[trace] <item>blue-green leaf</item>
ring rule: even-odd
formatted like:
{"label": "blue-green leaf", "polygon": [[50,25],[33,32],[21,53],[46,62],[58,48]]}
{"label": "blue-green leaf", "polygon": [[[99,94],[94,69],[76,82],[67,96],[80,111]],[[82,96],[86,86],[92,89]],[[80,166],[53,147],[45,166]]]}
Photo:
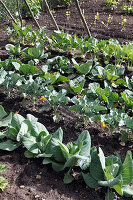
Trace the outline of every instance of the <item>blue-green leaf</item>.
{"label": "blue-green leaf", "polygon": [[20,143],[16,143],[11,140],[7,140],[6,142],[1,142],[0,144],[0,148],[1,150],[12,151],[19,147]]}
{"label": "blue-green leaf", "polygon": [[131,151],[128,151],[126,155],[125,162],[124,160],[122,174],[123,181],[123,185],[127,185],[131,183],[133,179],[133,164],[132,155]]}

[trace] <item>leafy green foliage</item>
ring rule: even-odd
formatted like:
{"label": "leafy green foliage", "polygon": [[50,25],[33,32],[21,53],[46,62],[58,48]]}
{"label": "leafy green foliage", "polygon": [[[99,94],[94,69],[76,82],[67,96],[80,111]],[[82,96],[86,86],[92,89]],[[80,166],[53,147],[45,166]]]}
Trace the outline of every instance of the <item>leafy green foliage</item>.
{"label": "leafy green foliage", "polygon": [[44,54],[44,48],[42,44],[40,43],[36,43],[36,48],[32,47],[33,48],[27,48],[23,49],[23,51],[21,53],[24,57],[25,60],[33,60],[38,63],[39,61],[40,60],[45,59],[51,54],[49,53]]}
{"label": "leafy green foliage", "polygon": [[121,93],[122,98],[125,104],[125,106],[130,108],[133,109],[133,92],[129,90],[125,90],[125,91]]}
{"label": "leafy green foliage", "polygon": [[104,0],[104,1],[109,9],[113,10],[113,9],[117,8],[117,6],[119,2],[119,0]]}
{"label": "leafy green foliage", "polygon": [[[47,87],[46,90],[43,95],[44,96],[45,104],[41,109],[40,107],[40,111],[42,111],[46,109],[51,108],[54,110],[53,119],[56,123],[57,122],[60,120],[60,115],[58,111],[59,106],[63,106],[67,104],[70,100],[70,98],[66,96],[67,92],[67,90],[63,89],[62,88],[59,92],[55,92],[57,91],[52,88],[54,87]],[[43,101],[43,98],[42,99]]]}
{"label": "leafy green foliage", "polygon": [[124,67],[118,68],[117,69],[114,65],[110,65],[110,64],[105,67],[104,68],[99,65],[95,65],[93,68],[91,74],[92,72],[92,76],[94,76],[95,78],[95,76],[99,78],[99,79],[103,79],[107,81],[106,84],[109,82],[109,83],[114,81],[118,79],[118,78],[124,74],[125,69]]}
{"label": "leafy green foliage", "polygon": [[124,12],[124,13],[128,14],[132,14],[133,12],[133,6],[131,5],[125,5],[122,7],[121,8]]}
{"label": "leafy green foliage", "polygon": [[[83,178],[87,185],[92,188],[95,188],[99,186],[102,186],[115,189],[116,191],[119,195],[123,195],[125,190],[125,185],[128,185],[128,188],[130,188],[127,192],[128,195],[132,195],[132,191],[133,191],[129,184],[133,181],[132,170],[133,168],[132,155],[130,151],[127,152],[125,160],[123,164],[122,163],[119,157],[120,156],[108,156],[106,159],[101,149],[99,147],[99,151],[96,151],[91,154],[90,172],[89,174],[82,173]],[[108,189],[108,191],[106,195],[106,199],[112,199],[113,195]]]}
{"label": "leafy green foliage", "polygon": [[88,120],[92,118],[92,119],[97,115],[98,115],[100,111],[105,111],[106,109],[106,107],[102,106],[98,100],[93,100],[89,99],[86,95],[82,96],[81,98],[77,98],[76,96],[71,99],[72,103],[76,105],[69,106],[69,110],[74,111],[80,113],[80,114],[83,118],[85,126],[86,125],[88,124]]}
{"label": "leafy green foliage", "polygon": [[21,49],[20,44],[15,45],[11,44],[7,44],[5,47],[6,50],[9,55],[13,55],[17,56],[20,55],[21,51]]}
{"label": "leafy green foliage", "polygon": [[83,75],[79,76],[78,77],[68,81],[70,87],[73,91],[75,94],[81,94],[83,90],[85,83],[85,76]]}
{"label": "leafy green foliage", "polygon": [[62,74],[66,73],[70,74],[68,73],[73,73],[73,69],[70,65],[70,62],[67,57],[63,56],[57,56],[55,57],[51,58],[53,59],[49,59],[47,60],[48,66],[51,70],[51,68],[54,69],[59,70]]}
{"label": "leafy green foliage", "polygon": [[105,122],[105,124],[109,125],[109,127],[111,134],[112,134],[116,126],[119,126],[117,125],[121,126],[125,125],[126,119],[130,118],[126,113],[121,110],[116,109],[118,108],[115,108],[111,109],[109,114],[107,114],[101,115],[101,121],[104,122]]}
{"label": "leafy green foliage", "polygon": [[[40,15],[40,12],[41,8],[40,1],[38,0],[27,0],[28,3],[32,11],[34,16],[37,17],[41,16]],[[31,16],[29,15],[31,15],[27,7],[27,6],[23,0],[20,0],[21,6],[21,10],[23,17],[27,17],[27,15],[30,19]]]}
{"label": "leafy green foliage", "polygon": [[[37,118],[30,114],[28,114],[26,119],[18,114],[10,113],[7,117],[0,121],[0,127],[8,127],[8,131],[0,132],[0,138],[7,138],[7,141],[0,143],[0,149],[11,151],[17,148],[22,143],[26,148],[25,156],[30,157],[43,157],[43,164],[52,164],[53,169],[58,172],[63,170],[68,169],[64,177],[64,183],[68,184],[74,180],[74,176],[72,174],[72,168],[77,166],[81,168],[81,173],[85,182],[89,187],[94,188],[101,186],[109,188],[106,194],[106,199],[113,199],[113,194],[110,190],[110,188],[114,189],[119,195],[124,195],[129,196],[133,195],[133,190],[130,185],[133,180],[133,162],[131,150],[126,153],[126,157],[123,164],[119,155],[112,155],[105,157],[103,152],[101,148],[97,150],[95,147],[91,148],[91,140],[90,135],[88,131],[84,131],[81,133],[76,141],[63,144],[63,132],[60,127],[55,133],[51,135],[47,130],[43,124],[39,123]],[[5,118],[6,113],[1,105],[0,107],[1,120],[4,116]]]}
{"label": "leafy green foliage", "polygon": [[[9,0],[11,1],[7,0],[2,1],[4,2],[6,6],[10,11],[13,16],[17,10],[17,3],[14,2],[14,0]],[[9,17],[6,12],[4,8],[3,10],[3,7],[0,3],[0,22],[5,21],[6,21],[10,18]]]}
{"label": "leafy green foliage", "polygon": [[93,60],[90,60],[85,63],[81,63],[79,64],[73,59],[72,59],[74,66],[79,73],[80,71],[80,73],[85,75],[89,73],[90,72],[92,68]]}
{"label": "leafy green foliage", "polygon": [[50,44],[51,40],[51,39],[46,36],[45,27],[40,28],[40,30],[33,30],[32,25],[28,24],[30,25],[24,26],[22,29],[21,26],[14,23],[11,24],[13,24],[13,28],[10,27],[6,28],[7,33],[10,38],[11,41],[18,43],[22,43],[24,45],[31,43],[29,44],[34,45],[37,43],[35,42],[40,42],[45,43],[43,42],[49,41]]}
{"label": "leafy green foliage", "polygon": [[3,69],[1,70],[0,71],[2,71],[1,78],[0,77],[1,82],[0,86],[5,88],[8,95],[9,97],[12,89],[13,90],[14,87],[18,85],[21,85],[22,81],[24,81],[24,78],[19,74],[15,73],[11,71],[10,71],[6,73]]}
{"label": "leafy green foliage", "polygon": [[[0,176],[0,189],[1,191],[5,190],[5,188],[9,186],[9,185],[6,179],[2,176]],[[0,164],[0,173],[6,170],[7,168],[8,167],[2,164]]]}
{"label": "leafy green foliage", "polygon": [[47,0],[48,4],[49,4],[50,8],[56,8],[58,4],[59,5],[64,6],[69,6],[72,2],[74,0],[57,0],[53,1],[51,0]]}

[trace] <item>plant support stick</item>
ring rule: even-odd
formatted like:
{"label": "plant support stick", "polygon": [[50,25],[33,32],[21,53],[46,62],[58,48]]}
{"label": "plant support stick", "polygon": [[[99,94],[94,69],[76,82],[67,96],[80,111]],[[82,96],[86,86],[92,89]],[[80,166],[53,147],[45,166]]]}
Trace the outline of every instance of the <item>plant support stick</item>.
{"label": "plant support stick", "polygon": [[21,25],[21,29],[22,28],[23,24],[22,18],[20,10],[19,0],[17,0],[17,5],[18,13]]}
{"label": "plant support stick", "polygon": [[57,30],[59,30],[59,28],[50,10],[49,6],[47,2],[47,0],[44,0],[44,3],[46,7],[48,13],[51,18],[52,21]]}
{"label": "plant support stick", "polygon": [[24,0],[27,6],[32,17],[38,28],[40,29],[40,28],[39,24],[35,18],[31,9],[27,1],[28,0]]}
{"label": "plant support stick", "polygon": [[11,18],[14,22],[16,24],[17,24],[14,18],[11,13],[6,6],[2,1],[3,0],[0,0],[0,2],[5,9],[8,13]]}
{"label": "plant support stick", "polygon": [[75,3],[79,13],[82,21],[86,30],[89,37],[91,37],[91,34],[86,22],[86,21],[83,15],[80,7],[79,2],[78,0],[75,0]]}

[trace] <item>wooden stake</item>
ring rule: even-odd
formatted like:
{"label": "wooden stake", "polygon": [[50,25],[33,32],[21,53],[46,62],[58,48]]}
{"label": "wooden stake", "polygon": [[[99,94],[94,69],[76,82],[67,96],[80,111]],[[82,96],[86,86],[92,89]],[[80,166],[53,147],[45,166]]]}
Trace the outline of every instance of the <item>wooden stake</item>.
{"label": "wooden stake", "polygon": [[79,1],[77,0],[75,0],[75,3],[77,8],[82,21],[86,30],[89,37],[91,37],[91,34],[86,22],[85,18],[82,13],[79,3]]}
{"label": "wooden stake", "polygon": [[38,28],[40,29],[40,28],[39,24],[34,16],[32,11],[27,1],[28,0],[24,0],[26,4],[31,15]]}
{"label": "wooden stake", "polygon": [[14,22],[16,24],[17,24],[16,20],[14,18],[11,13],[3,2],[4,1],[0,0],[0,2],[5,9],[8,13],[11,18]]}
{"label": "wooden stake", "polygon": [[47,0],[44,0],[44,3],[46,7],[48,13],[53,23],[57,30],[59,30],[59,28],[50,10],[49,6],[47,2]]}
{"label": "wooden stake", "polygon": [[17,0],[17,6],[19,18],[21,25],[21,29],[23,27],[23,23],[21,14],[20,9],[20,7],[19,0]]}

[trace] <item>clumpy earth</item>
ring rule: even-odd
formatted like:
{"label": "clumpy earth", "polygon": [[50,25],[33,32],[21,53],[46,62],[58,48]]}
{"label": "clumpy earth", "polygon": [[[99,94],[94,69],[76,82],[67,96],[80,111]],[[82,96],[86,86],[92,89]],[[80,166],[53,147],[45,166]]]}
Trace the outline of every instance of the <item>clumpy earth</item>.
{"label": "clumpy earth", "polygon": [[[41,200],[83,200],[81,199],[90,200],[104,200],[106,189],[100,187],[96,190],[88,188],[85,183],[81,179],[73,181],[71,184],[65,185],[63,181],[64,172],[57,173],[53,171],[51,165],[42,165],[42,159],[29,159],[24,156],[25,148],[21,147],[13,152],[0,151],[0,163],[7,165],[8,169],[4,172],[2,174],[8,181],[10,185],[4,192],[0,194],[0,200],[32,200],[36,199]],[[79,115],[72,112],[68,111],[67,107],[60,108],[61,120],[59,123],[54,123],[52,117],[52,111],[46,111],[40,114],[39,110],[40,106],[43,103],[37,98],[34,107],[30,100],[25,108],[22,107],[22,96],[18,95],[14,89],[9,99],[4,93],[0,93],[0,103],[5,109],[8,114],[11,112],[17,112],[25,117],[29,113],[38,118],[38,121],[44,124],[50,133],[54,133],[59,127],[62,127],[64,134],[64,143],[76,140],[79,134],[85,129],[89,131],[92,141],[92,146],[101,147],[106,156],[113,154],[118,153],[124,158],[127,150],[133,151],[133,141],[130,139],[127,143],[123,145],[119,134],[110,135],[108,129],[109,128],[102,128],[98,122],[93,123],[89,123],[86,128],[82,125],[78,128],[76,128],[75,123],[81,120]],[[121,15],[124,15],[120,8],[124,4],[122,0],[115,11],[109,11],[106,6],[103,0],[86,0],[82,1],[80,0],[82,11],[84,8],[84,14],[92,35],[93,36],[99,39],[117,38],[120,42],[133,41],[133,16],[131,15],[125,16],[127,20],[124,31],[122,27]],[[67,8],[58,7],[55,11],[54,15],[60,29],[67,31],[72,34],[75,34],[86,37],[86,33],[80,19],[74,3]],[[8,57],[4,50],[6,44],[10,43],[10,41],[6,34],[4,27],[8,27],[12,24],[8,21],[0,24],[0,57],[2,60]],[[46,26],[46,31],[49,33],[55,29],[46,11],[42,11],[38,21],[41,26]],[[106,25],[110,13],[113,18],[107,29],[107,27],[101,22],[103,21]],[[133,198],[121,197],[117,195],[114,199],[119,200],[130,200]],[[95,16],[99,12],[99,19],[96,24],[94,24]],[[70,19],[67,21],[66,12],[70,10]],[[35,24],[29,19],[27,23]],[[51,53],[54,57],[54,52]]]}

